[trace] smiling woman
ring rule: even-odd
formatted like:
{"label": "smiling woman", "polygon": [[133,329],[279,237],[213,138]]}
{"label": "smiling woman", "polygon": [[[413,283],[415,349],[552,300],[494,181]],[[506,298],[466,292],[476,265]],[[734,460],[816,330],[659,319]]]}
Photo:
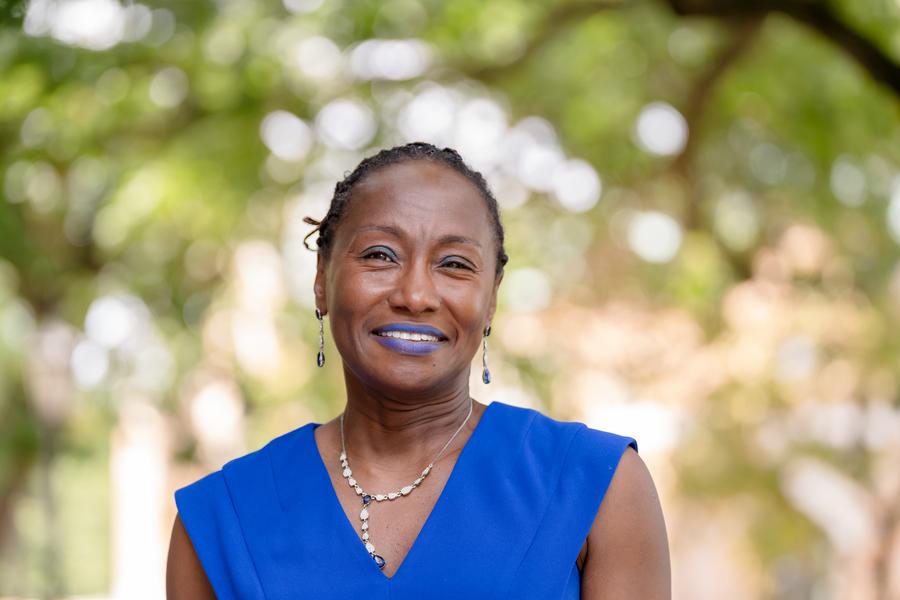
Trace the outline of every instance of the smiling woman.
{"label": "smiling woman", "polygon": [[472,399],[468,385],[471,360],[489,334],[507,258],[497,203],[481,175],[471,170],[454,150],[416,143],[385,150],[367,159],[337,185],[330,209],[322,221],[307,220],[318,228],[318,261],[314,287],[318,319],[327,317],[344,370],[347,403],[341,414],[327,423],[305,423],[175,493],[178,514],[172,532],[167,580],[169,598],[465,598],[669,598],[669,563],[665,525],[654,485],[632,438],[550,418],[538,412],[495,402],[486,406]]}

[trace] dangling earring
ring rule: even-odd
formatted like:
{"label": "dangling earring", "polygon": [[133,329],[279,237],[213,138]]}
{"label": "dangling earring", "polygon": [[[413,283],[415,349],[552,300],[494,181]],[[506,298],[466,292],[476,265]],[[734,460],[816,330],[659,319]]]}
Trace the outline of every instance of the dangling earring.
{"label": "dangling earring", "polygon": [[319,322],[319,348],[316,361],[318,367],[323,367],[325,361],[324,352],[324,328],[323,315],[317,307],[315,310],[315,315]]}
{"label": "dangling earring", "polygon": [[487,345],[486,338],[490,335],[491,329],[490,324],[484,329],[483,340],[483,370],[482,379],[484,384],[489,384],[491,380],[491,376],[487,364]]}

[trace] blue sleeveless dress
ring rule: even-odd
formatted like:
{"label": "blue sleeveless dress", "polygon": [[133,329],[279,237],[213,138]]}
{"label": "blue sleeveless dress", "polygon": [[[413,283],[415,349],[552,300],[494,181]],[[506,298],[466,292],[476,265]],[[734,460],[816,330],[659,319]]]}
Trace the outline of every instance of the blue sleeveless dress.
{"label": "blue sleeveless dress", "polygon": [[580,575],[575,562],[626,446],[638,447],[635,439],[589,428],[581,423],[556,421],[536,411],[493,401],[488,406],[457,459],[446,485],[399,569],[389,579],[372,560],[340,504],[312,434],[318,423],[310,423],[276,438],[258,450],[228,462],[220,469],[174,492],[177,509],[218,599],[277,600],[312,598],[319,600],[362,598],[370,600],[471,599],[543,599],[570,600],[580,598]]}

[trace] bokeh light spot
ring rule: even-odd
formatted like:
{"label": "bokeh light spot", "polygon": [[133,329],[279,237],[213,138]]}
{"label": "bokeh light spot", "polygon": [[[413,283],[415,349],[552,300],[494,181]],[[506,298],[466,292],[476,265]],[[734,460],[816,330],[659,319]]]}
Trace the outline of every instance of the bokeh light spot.
{"label": "bokeh light spot", "polygon": [[661,156],[671,156],[680,153],[687,143],[688,133],[688,127],[686,121],[679,111],[669,104],[664,102],[654,102],[645,106],[640,112],[635,129],[636,140],[639,146],[648,153]]}
{"label": "bokeh light spot", "polygon": [[680,247],[682,239],[682,228],[672,217],[657,211],[637,212],[629,222],[627,235],[630,248],[640,257],[648,262],[659,263],[664,263],[672,260]]}

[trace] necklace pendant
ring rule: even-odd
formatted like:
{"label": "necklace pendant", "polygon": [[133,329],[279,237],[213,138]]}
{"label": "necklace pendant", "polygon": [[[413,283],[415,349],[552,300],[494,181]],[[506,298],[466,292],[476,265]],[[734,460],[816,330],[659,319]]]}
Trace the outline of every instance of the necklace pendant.
{"label": "necklace pendant", "polygon": [[434,464],[465,425],[471,416],[474,402],[470,397],[470,404],[468,413],[464,421],[445,444],[432,462],[428,464],[419,477],[411,484],[403,487],[398,491],[389,492],[385,494],[367,494],[352,475],[346,450],[344,435],[344,414],[340,416],[341,440],[341,452],[339,456],[341,467],[341,473],[362,501],[362,507],[359,515],[362,541],[367,551],[381,571],[385,568],[386,562],[384,558],[376,553],[374,545],[370,539],[369,528],[369,513],[368,508],[373,500],[379,503],[386,500],[391,501],[403,496],[407,496],[417,487],[421,484],[433,468]]}

